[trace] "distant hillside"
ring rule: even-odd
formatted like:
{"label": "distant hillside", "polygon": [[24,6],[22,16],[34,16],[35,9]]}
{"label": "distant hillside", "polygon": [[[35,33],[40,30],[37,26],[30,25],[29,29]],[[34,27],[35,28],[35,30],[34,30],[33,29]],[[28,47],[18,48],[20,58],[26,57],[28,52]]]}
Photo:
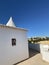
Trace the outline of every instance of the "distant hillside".
{"label": "distant hillside", "polygon": [[31,43],[36,43],[41,41],[45,41],[49,40],[49,37],[30,37],[32,38],[28,38],[28,42]]}

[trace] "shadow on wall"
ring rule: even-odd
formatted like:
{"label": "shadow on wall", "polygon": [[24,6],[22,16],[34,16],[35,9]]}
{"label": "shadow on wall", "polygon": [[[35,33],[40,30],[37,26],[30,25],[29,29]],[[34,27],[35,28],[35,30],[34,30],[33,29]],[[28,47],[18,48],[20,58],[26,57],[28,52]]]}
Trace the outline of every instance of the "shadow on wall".
{"label": "shadow on wall", "polygon": [[30,48],[39,52],[40,52],[40,44],[36,43],[28,43],[29,47]]}
{"label": "shadow on wall", "polygon": [[29,58],[33,57],[34,56],[39,53],[39,52],[33,49],[29,48]]}

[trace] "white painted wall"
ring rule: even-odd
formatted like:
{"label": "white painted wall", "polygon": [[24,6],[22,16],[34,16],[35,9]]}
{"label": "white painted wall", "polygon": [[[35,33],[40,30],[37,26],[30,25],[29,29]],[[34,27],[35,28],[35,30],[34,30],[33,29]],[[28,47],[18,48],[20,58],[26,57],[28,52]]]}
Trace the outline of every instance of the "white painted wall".
{"label": "white painted wall", "polygon": [[49,50],[49,45],[41,44],[40,45],[40,50],[42,57],[42,59],[48,62],[49,62],[49,52],[48,48]]}
{"label": "white painted wall", "polygon": [[[23,60],[29,57],[28,47],[27,34],[26,35],[27,32],[26,31],[17,29],[18,30],[10,28],[3,27],[5,28],[1,27],[3,28],[0,27],[0,65],[13,65],[13,64]],[[11,38],[12,40],[12,38],[16,38],[16,46],[12,46]]]}

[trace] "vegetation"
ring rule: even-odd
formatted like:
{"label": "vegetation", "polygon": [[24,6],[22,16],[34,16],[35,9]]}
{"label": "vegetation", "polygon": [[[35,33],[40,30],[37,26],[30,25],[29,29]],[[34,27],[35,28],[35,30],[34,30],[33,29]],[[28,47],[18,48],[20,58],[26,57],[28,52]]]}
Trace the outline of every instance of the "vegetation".
{"label": "vegetation", "polygon": [[42,41],[49,40],[49,37],[37,37],[31,38],[33,37],[29,38],[28,39],[28,43],[36,43]]}

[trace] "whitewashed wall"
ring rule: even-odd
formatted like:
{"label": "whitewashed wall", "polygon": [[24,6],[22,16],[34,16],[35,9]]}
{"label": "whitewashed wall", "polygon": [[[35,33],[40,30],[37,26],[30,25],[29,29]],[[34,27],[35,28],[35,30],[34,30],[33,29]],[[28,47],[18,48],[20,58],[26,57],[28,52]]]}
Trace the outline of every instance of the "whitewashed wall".
{"label": "whitewashed wall", "polygon": [[[8,28],[3,27],[5,28],[1,27],[3,28],[0,27],[0,65],[13,65],[13,64],[23,60],[29,57],[28,47],[27,34],[26,35],[27,32],[26,31],[17,29],[18,30],[14,29]],[[12,46],[11,38],[12,40],[12,38],[16,38],[16,46]]]}
{"label": "whitewashed wall", "polygon": [[40,45],[40,50],[42,57],[42,59],[48,62],[49,62],[49,45],[41,44]]}

